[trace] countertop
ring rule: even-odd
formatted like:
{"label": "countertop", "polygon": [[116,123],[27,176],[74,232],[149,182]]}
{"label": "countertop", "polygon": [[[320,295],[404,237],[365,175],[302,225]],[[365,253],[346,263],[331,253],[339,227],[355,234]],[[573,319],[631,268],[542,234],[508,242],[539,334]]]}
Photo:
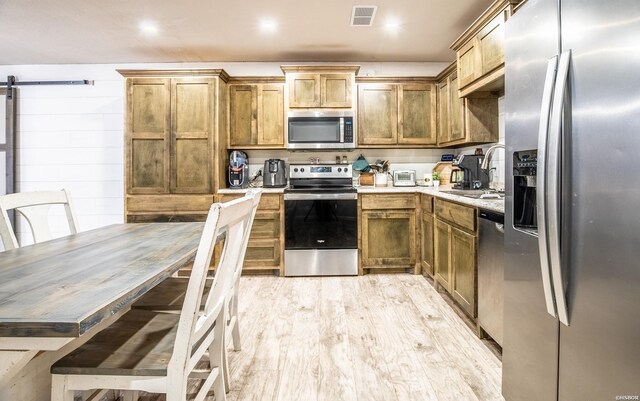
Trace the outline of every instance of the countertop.
{"label": "countertop", "polygon": [[[237,189],[226,188],[224,189],[220,189],[216,192],[219,194],[233,194],[246,193],[249,189],[253,188]],[[269,188],[259,187],[259,189],[263,189],[263,193],[284,193],[284,191],[285,187],[273,188]]]}
{"label": "countertop", "polygon": [[[356,188],[358,193],[422,193],[474,207],[485,209],[500,213],[504,213],[505,204],[504,199],[476,199],[454,194],[442,192],[441,190],[450,190],[450,188],[444,187],[440,188],[416,186],[410,187],[392,187],[394,186],[378,187],[360,186]],[[217,193],[224,194],[233,194],[246,193],[248,189],[220,189]],[[283,193],[286,188],[262,188],[264,193]]]}

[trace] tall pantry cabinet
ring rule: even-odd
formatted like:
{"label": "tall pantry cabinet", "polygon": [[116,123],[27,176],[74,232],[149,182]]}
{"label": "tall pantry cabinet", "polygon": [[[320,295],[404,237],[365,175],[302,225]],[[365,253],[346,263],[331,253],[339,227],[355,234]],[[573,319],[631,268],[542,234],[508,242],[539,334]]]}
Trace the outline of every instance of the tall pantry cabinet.
{"label": "tall pantry cabinet", "polygon": [[213,200],[213,195],[224,180],[224,171],[221,167],[226,159],[227,83],[229,76],[222,70],[203,69],[199,70],[118,70],[126,79],[125,186],[125,216],[127,222],[158,221],[184,221],[203,220]]}

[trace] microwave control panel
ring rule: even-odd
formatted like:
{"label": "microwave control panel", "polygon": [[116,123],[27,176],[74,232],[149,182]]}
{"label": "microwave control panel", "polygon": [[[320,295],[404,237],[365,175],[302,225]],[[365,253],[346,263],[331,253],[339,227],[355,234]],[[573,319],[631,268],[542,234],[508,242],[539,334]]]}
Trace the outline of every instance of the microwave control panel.
{"label": "microwave control panel", "polygon": [[353,141],[353,122],[352,118],[345,118],[344,125],[344,142],[347,143],[352,143]]}

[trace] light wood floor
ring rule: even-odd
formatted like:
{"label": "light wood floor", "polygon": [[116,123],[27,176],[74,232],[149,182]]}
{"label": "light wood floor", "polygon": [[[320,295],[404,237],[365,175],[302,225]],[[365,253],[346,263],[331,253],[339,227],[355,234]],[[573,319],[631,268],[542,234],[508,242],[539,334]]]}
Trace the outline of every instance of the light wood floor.
{"label": "light wood floor", "polygon": [[[356,277],[300,278],[242,277],[240,297],[240,313],[242,348],[240,352],[230,351],[231,391],[227,396],[228,401],[268,400],[291,401],[353,401],[500,400],[501,362],[470,329],[422,276],[400,275],[371,275]],[[157,397],[144,397],[145,400],[164,400]]]}

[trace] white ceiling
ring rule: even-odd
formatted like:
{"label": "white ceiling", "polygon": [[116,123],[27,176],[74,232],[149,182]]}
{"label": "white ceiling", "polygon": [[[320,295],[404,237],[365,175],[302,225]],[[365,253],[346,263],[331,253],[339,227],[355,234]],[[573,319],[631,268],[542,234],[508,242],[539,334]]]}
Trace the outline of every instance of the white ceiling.
{"label": "white ceiling", "polygon": [[[423,61],[452,61],[455,55],[448,47],[490,4],[493,0],[366,0],[355,2],[340,0],[237,0],[224,2],[216,0],[0,0],[0,65],[31,64],[163,62],[232,61]],[[378,5],[373,27],[350,27],[352,5]],[[139,24],[146,20],[157,24],[159,33],[151,37],[141,34]],[[259,27],[260,20],[270,18],[278,25],[275,33],[263,33]],[[401,23],[396,33],[389,32],[385,25],[390,19]]]}

